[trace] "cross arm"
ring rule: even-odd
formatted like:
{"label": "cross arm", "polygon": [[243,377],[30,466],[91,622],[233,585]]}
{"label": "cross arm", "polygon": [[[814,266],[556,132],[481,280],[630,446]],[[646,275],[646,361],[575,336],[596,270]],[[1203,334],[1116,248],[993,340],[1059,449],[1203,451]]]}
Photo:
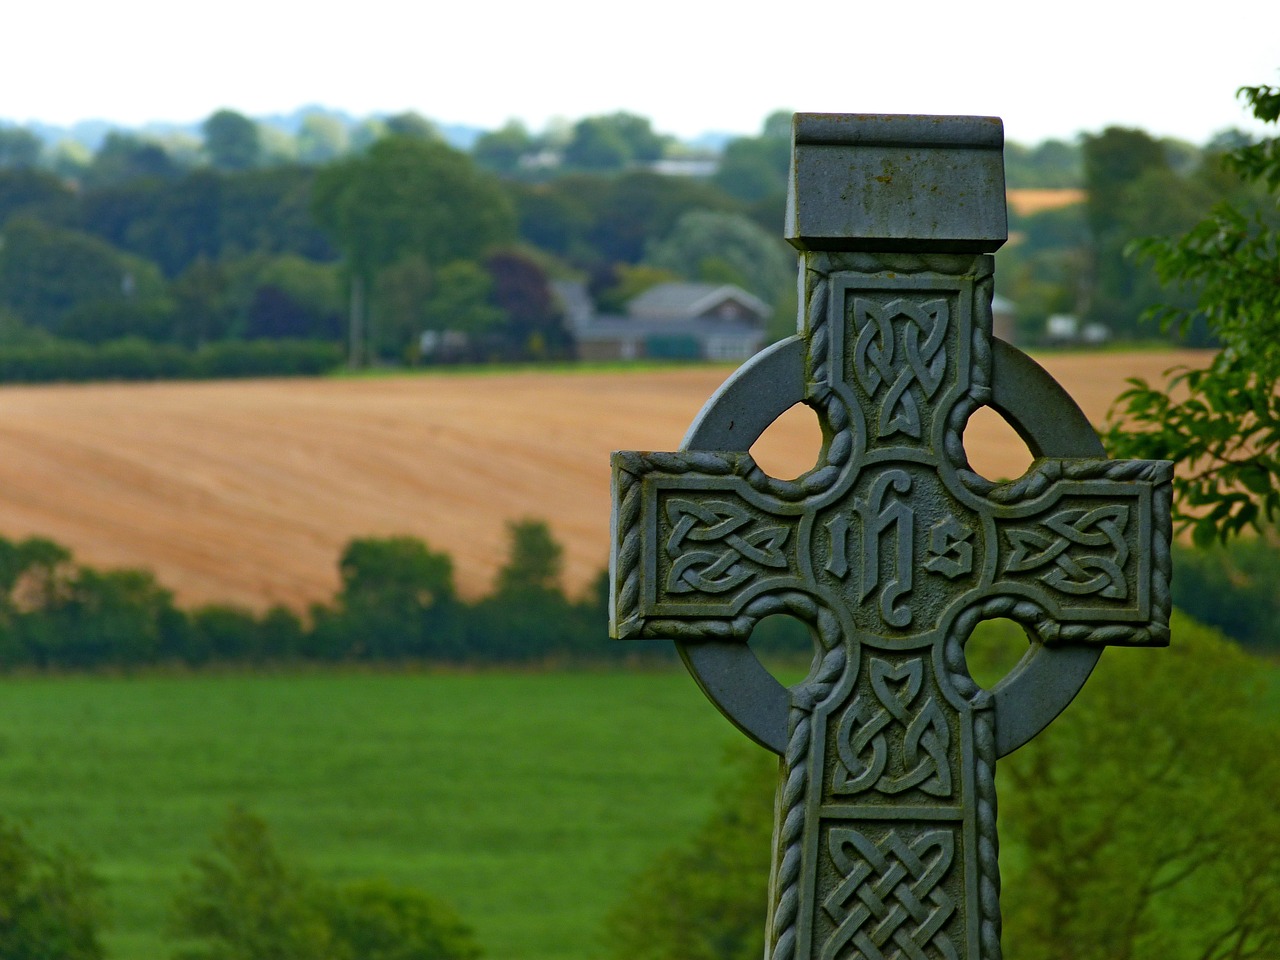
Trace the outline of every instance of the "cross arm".
{"label": "cross arm", "polygon": [[1098,645],[1163,646],[1169,643],[1172,464],[1167,461],[1136,461],[1093,459],[1040,460],[1021,480],[995,488],[986,495],[991,506],[993,592],[1029,598],[1045,611],[1045,618],[1034,627],[1044,642]]}
{"label": "cross arm", "polygon": [[770,483],[747,453],[717,452],[646,453],[629,451],[613,453],[613,550],[611,554],[611,635],[616,638],[661,637],[672,639],[745,639],[753,622],[751,603],[764,595],[801,587],[798,523],[803,508],[771,493]]}

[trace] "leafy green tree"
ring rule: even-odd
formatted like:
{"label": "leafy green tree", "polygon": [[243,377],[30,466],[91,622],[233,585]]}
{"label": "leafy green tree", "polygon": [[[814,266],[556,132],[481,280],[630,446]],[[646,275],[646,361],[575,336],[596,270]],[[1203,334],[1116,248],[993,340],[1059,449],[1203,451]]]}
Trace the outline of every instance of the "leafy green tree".
{"label": "leafy green tree", "polygon": [[178,936],[202,944],[181,950],[175,955],[183,960],[310,960],[337,956],[328,924],[313,902],[311,877],[281,859],[270,840],[265,822],[241,809],[234,808],[213,840],[213,850],[194,858],[195,874],[187,879],[174,901],[174,931]]}
{"label": "leafy green tree", "polygon": [[36,847],[18,826],[0,819],[0,955],[7,960],[101,960],[105,955],[97,934],[105,918],[100,894],[101,882],[81,858],[65,850],[51,852]]}
{"label": "leafy green tree", "polygon": [[111,131],[107,135],[82,175],[84,186],[91,189],[141,179],[173,180],[182,174],[181,168],[160,144],[134,135]]}
{"label": "leafy green tree", "polygon": [[43,141],[30,130],[21,127],[0,125],[0,168],[15,169],[29,169],[35,167],[39,162],[43,147]]}
{"label": "leafy green tree", "polygon": [[508,561],[499,571],[496,587],[497,593],[514,593],[530,591],[560,591],[563,566],[563,548],[554,538],[548,525],[543,521],[526,518],[518,521],[509,521],[507,525],[510,547]]}
{"label": "leafy green tree", "polygon": [[180,654],[189,663],[202,664],[210,661],[233,662],[259,661],[263,658],[264,650],[262,645],[258,620],[251,610],[227,604],[210,604],[192,611],[189,617],[189,627]]}
{"label": "leafy green tree", "polygon": [[340,887],[320,897],[320,907],[332,929],[340,960],[477,960],[483,953],[472,931],[451,907],[439,900],[414,889],[394,886],[383,881],[361,881]]}
{"label": "leafy green tree", "polygon": [[24,624],[31,646],[43,652],[42,661],[64,666],[85,667],[107,664],[128,665],[154,662],[165,654],[176,653],[184,646],[185,616],[174,606],[172,593],[158,584],[150,570],[126,569],[101,571],[80,565],[57,601],[26,618]]}
{"label": "leafy green tree", "polygon": [[629,884],[625,894],[606,919],[604,937],[609,955],[620,960],[757,960],[764,953],[764,932],[767,913],[768,863],[772,832],[772,791],[769,783],[777,777],[777,761],[762,750],[740,750],[729,756],[727,777],[708,820],[692,838],[664,852]]}
{"label": "leafy green tree", "polygon": [[1080,145],[1050,138],[1032,147],[1009,141],[1004,146],[1007,185],[1011,188],[1075,188],[1083,185],[1083,171]]}
{"label": "leafy green tree", "polygon": [[594,191],[584,182],[565,184],[562,189],[582,190],[590,198],[593,221],[585,238],[597,260],[607,263],[617,262],[638,263],[643,259],[646,246],[653,238],[666,236],[684,214],[692,210],[731,211],[737,204],[711,184],[689,178],[671,177],[637,169],[602,184]]}
{"label": "leafy green tree", "polygon": [[417,112],[409,111],[387,117],[384,121],[385,135],[424,141],[435,141],[442,142],[443,138],[437,126]]}
{"label": "leafy green tree", "polygon": [[1046,732],[1000,764],[1002,839],[1027,852],[1008,868],[1005,926],[1008,955],[1037,960],[1240,960],[1275,956],[1280,947],[1280,872],[1273,855],[1280,841],[1280,810],[1273,801],[1280,788],[1280,742],[1265,694],[1265,668],[1211,631],[1175,618],[1173,646],[1164,651],[1111,650],[1077,700]]}
{"label": "leafy green tree", "polygon": [[46,171],[20,168],[16,169],[0,169],[0,229],[10,217],[26,215],[42,221],[64,224],[70,221],[74,207],[74,194],[61,179]]}
{"label": "leafy green tree", "polygon": [[1071,204],[1017,218],[1011,225],[1011,231],[1016,231],[1017,239],[1001,248],[997,255],[997,278],[1000,292],[1016,303],[1019,323],[1028,338],[1033,340],[1042,333],[1047,316],[1057,313],[1079,314],[1090,268],[1089,237],[1082,204]]}
{"label": "leafy green tree", "polygon": [[261,163],[263,156],[262,138],[257,124],[247,117],[235,111],[222,109],[209,116],[201,125],[205,150],[211,164],[217,169],[227,171],[240,171],[252,169]]}
{"label": "leafy green tree", "polygon": [[91,305],[158,302],[164,299],[164,282],[154,264],[120,251],[104,241],[78,231],[49,226],[28,218],[11,220],[4,229],[4,245],[0,249],[0,303],[29,324],[57,332],[60,323],[73,308]]}
{"label": "leafy green tree", "polygon": [[[1220,204],[1207,218],[1178,239],[1153,238],[1134,244],[1138,254],[1149,259],[1162,282],[1188,286],[1196,299],[1192,308],[1170,306],[1154,313],[1167,326],[1186,326],[1200,318],[1223,347],[1206,368],[1173,370],[1162,386],[1138,380],[1119,398],[1106,439],[1115,456],[1170,459],[1181,466],[1174,480],[1176,521],[1202,546],[1257,527],[1262,517],[1273,521],[1280,509],[1280,315],[1280,138],[1272,137],[1228,153],[1223,160],[1249,182],[1265,186],[1272,194],[1270,209],[1247,215],[1232,204]],[[1280,118],[1280,87],[1258,86],[1241,89],[1256,118],[1272,124]]]}
{"label": "leafy green tree", "polygon": [[386,356],[403,356],[425,330],[431,329],[434,319],[429,313],[428,305],[433,291],[434,274],[431,266],[422,254],[410,253],[378,272],[371,300],[371,315],[373,319],[375,348],[378,354]]}
{"label": "leafy green tree", "polygon": [[1200,621],[1221,630],[1244,647],[1261,655],[1280,655],[1280,593],[1274,587],[1280,580],[1280,535],[1272,525],[1266,525],[1258,535],[1199,549],[1175,544],[1173,565],[1176,575],[1171,588],[1175,605]]}
{"label": "leafy green tree", "polygon": [[507,561],[498,573],[493,593],[471,608],[468,624],[467,650],[479,659],[538,661],[571,653],[577,645],[573,627],[576,621],[573,608],[562,590],[563,547],[554,539],[546,522],[530,519],[508,522],[509,552]]}
{"label": "leafy green tree", "polygon": [[505,316],[504,335],[511,343],[514,351],[528,359],[570,356],[571,337],[564,325],[563,313],[553,297],[547,274],[538,261],[527,252],[517,249],[503,249],[490,254],[483,263],[492,280],[491,301]]}
{"label": "leafy green tree", "polygon": [[234,310],[229,298],[230,278],[224,265],[201,255],[170,283],[169,291],[175,305],[173,335],[175,341],[190,347],[198,347],[211,341],[225,338],[230,331],[234,316]]}
{"label": "leafy green tree", "polygon": [[492,302],[493,281],[491,275],[478,263],[467,259],[443,264],[436,273],[432,283],[431,293],[423,307],[426,329],[439,331],[456,330],[473,337],[479,337],[492,331],[506,319],[504,312]]}
{"label": "leafy green tree", "polygon": [[174,903],[174,932],[191,943],[175,955],[182,960],[476,960],[482,954],[472,932],[449,906],[418,891],[369,880],[342,886],[328,884],[282,858],[273,845],[263,820],[234,808],[213,841],[213,850],[194,859],[195,874],[187,879]]}
{"label": "leafy green tree", "polygon": [[322,170],[315,180],[312,205],[316,219],[344,251],[353,280],[353,322],[360,323],[358,306],[365,294],[373,290],[376,273],[407,256],[419,255],[433,268],[455,261],[476,259],[491,247],[510,242],[515,234],[515,215],[510,201],[495,178],[477,169],[469,157],[439,142],[391,136],[375,143],[365,155],[349,158]]}
{"label": "leafy green tree", "polygon": [[518,172],[522,158],[536,150],[535,140],[519,121],[511,120],[500,129],[485,133],[477,139],[472,149],[472,155],[476,163],[482,168],[504,176],[509,176]]}
{"label": "leafy green tree", "polygon": [[790,161],[791,111],[777,111],[767,118],[761,135],[757,137],[743,137],[732,140],[725,147],[713,181],[728,194],[741,200],[755,202],[786,193]]}
{"label": "leafy green tree", "polygon": [[347,128],[338,117],[327,114],[312,112],[303,117],[297,136],[297,154],[300,162],[313,165],[325,164],[336,160],[348,151],[350,144]]}
{"label": "leafy green tree", "polygon": [[701,210],[692,210],[682,215],[668,234],[648,246],[645,261],[649,265],[677,273],[688,279],[735,283],[770,303],[778,300],[789,287],[794,287],[796,269],[794,252],[777,236],[772,236],[741,214]]}
{"label": "leafy green tree", "polygon": [[343,330],[341,278],[337,265],[312,261],[294,254],[284,254],[279,256],[254,258],[253,291],[242,308],[246,320],[245,335],[250,337],[342,340]]}
{"label": "leafy green tree", "polygon": [[451,558],[432,550],[420,540],[411,537],[357,538],[347,545],[338,561],[342,583],[335,611],[322,614],[316,621],[313,642],[324,655],[335,656],[357,654],[379,658],[431,656],[449,659],[460,657],[457,617],[458,608]]}
{"label": "leafy green tree", "polygon": [[1152,301],[1143,299],[1143,291],[1133,289],[1140,278],[1124,255],[1125,246],[1135,235],[1127,230],[1126,214],[1129,210],[1128,193],[1141,178],[1171,173],[1166,156],[1159,142],[1141,130],[1110,127],[1098,135],[1084,137],[1082,148],[1086,190],[1086,219],[1091,235],[1091,280],[1086,307],[1088,316],[1127,333],[1132,333],[1143,307]]}
{"label": "leafy green tree", "polygon": [[570,167],[586,171],[607,172],[622,170],[631,163],[633,158],[627,143],[619,131],[595,118],[587,118],[575,125],[573,138],[565,151],[564,163]]}
{"label": "leafy green tree", "polygon": [[564,163],[570,167],[593,171],[616,171],[634,164],[650,163],[661,158],[670,139],[654,132],[647,118],[624,112],[585,118],[574,125],[572,137],[564,151]]}

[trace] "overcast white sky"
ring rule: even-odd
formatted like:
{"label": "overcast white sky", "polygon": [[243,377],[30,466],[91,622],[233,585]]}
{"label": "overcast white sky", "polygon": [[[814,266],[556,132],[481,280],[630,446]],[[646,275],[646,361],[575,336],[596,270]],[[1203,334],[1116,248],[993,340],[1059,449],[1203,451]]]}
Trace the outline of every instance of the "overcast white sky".
{"label": "overcast white sky", "polygon": [[709,130],[754,134],[772,110],[996,115],[1004,118],[1007,137],[1027,144],[1119,124],[1200,142],[1227,126],[1251,127],[1233,94],[1241,84],[1280,83],[1280,0],[1225,0],[1177,3],[1080,0],[840,2],[801,0],[793,3],[708,0],[550,0],[523,2],[365,0],[343,3],[284,0],[219,0],[197,3],[151,0],[70,0],[13,4],[4,13],[5,53],[0,59],[0,119],[65,124],[88,118],[127,124],[198,120],[224,105],[254,116],[318,104],[362,114],[415,110],[438,121],[493,128],[514,117],[538,131],[550,120],[625,110],[648,116],[659,131],[688,138]]}

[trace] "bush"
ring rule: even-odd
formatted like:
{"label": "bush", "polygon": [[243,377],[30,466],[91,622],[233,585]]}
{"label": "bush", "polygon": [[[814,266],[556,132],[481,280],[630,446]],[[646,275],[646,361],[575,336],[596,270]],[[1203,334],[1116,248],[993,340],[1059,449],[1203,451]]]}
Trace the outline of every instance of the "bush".
{"label": "bush", "polygon": [[0,383],[76,382],[98,380],[147,380],[319,375],[336,369],[343,361],[343,347],[332,342],[302,340],[220,341],[192,350],[172,344],[154,343],[136,337],[108,341],[97,346],[70,340],[51,340],[36,344],[0,346]]}
{"label": "bush", "polygon": [[213,852],[195,858],[196,875],[188,880],[174,902],[175,933],[199,944],[184,948],[177,956],[191,960],[474,960],[482,954],[471,931],[451,908],[421,892],[373,880],[341,886],[327,884],[301,869],[284,861],[273,847],[264,821],[238,808],[232,810],[213,842]]}
{"label": "bush", "polygon": [[46,852],[34,847],[19,828],[0,820],[0,956],[8,960],[100,960],[104,955],[97,935],[102,916],[99,896],[100,882],[82,861],[68,851]]}

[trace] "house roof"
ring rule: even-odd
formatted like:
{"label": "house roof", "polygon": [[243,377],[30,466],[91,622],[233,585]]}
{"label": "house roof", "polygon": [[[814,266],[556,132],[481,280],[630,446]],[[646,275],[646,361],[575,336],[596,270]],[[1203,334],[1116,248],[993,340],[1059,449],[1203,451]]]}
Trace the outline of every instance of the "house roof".
{"label": "house roof", "polygon": [[683,319],[704,314],[726,300],[735,300],[762,318],[768,316],[770,309],[766,303],[737,286],[729,284],[694,283],[677,282],[657,285],[631,300],[628,306],[628,314],[633,317],[656,320],[669,319]]}

